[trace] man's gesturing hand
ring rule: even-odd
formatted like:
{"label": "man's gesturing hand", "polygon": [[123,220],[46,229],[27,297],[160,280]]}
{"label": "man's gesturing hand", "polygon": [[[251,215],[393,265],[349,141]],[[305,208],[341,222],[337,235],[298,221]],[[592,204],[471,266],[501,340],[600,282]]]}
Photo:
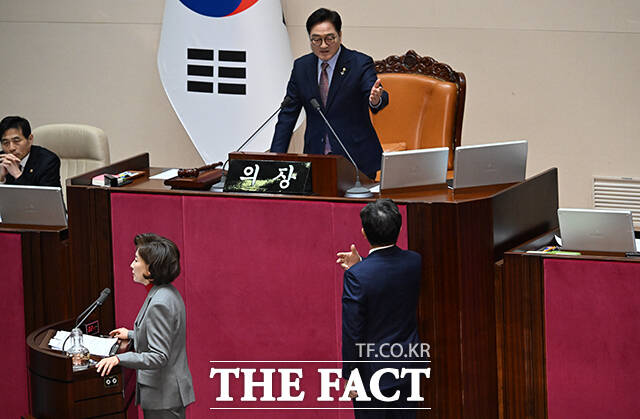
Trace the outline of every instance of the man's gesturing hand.
{"label": "man's gesturing hand", "polygon": [[341,252],[337,253],[338,259],[335,261],[345,270],[349,269],[349,268],[362,260],[354,244],[352,244],[349,252]]}
{"label": "man's gesturing hand", "polygon": [[370,102],[374,107],[379,105],[380,103],[382,94],[384,90],[379,79],[377,79],[371,90],[369,100]]}

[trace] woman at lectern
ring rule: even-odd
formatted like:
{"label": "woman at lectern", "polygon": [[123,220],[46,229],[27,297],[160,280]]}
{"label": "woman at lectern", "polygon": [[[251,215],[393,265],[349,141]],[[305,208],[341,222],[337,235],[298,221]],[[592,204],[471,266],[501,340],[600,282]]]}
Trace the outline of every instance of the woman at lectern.
{"label": "woman at lectern", "polygon": [[191,374],[188,366],[186,350],[186,314],[183,299],[171,282],[180,274],[179,251],[176,245],[170,240],[155,234],[138,234],[134,240],[136,247],[135,258],[131,264],[133,281],[147,287],[148,294],[136,318],[133,332],[123,327],[110,332],[111,336],[124,340],[133,339],[135,351],[104,358],[97,365],[97,372],[103,375],[108,374],[115,365],[120,365],[137,370],[136,403],[142,407],[145,419],[184,418],[186,406],[195,401]]}

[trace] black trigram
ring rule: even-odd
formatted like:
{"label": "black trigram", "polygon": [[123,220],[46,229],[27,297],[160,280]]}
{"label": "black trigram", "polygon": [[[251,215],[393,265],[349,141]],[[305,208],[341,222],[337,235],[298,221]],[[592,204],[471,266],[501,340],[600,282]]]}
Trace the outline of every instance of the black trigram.
{"label": "black trigram", "polygon": [[[216,66],[214,59],[215,50],[203,49],[187,48],[187,59],[190,60],[187,64],[187,76],[194,76],[211,78],[211,81],[193,80],[187,79],[187,91],[191,92],[210,93],[214,93],[215,82],[214,80],[216,67],[218,79],[239,79],[246,80],[246,51],[218,50],[218,65]],[[217,93],[223,94],[246,95],[246,82],[240,83],[222,82],[218,80],[217,85]],[[223,65],[226,63],[245,63],[244,67]],[[193,61],[199,61],[202,63],[193,64]]]}

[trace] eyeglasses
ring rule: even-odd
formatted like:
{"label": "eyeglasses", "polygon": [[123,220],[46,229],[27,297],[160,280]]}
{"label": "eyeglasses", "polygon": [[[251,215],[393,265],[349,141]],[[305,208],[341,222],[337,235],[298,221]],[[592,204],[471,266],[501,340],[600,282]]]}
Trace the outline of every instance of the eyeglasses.
{"label": "eyeglasses", "polygon": [[310,39],[311,43],[316,46],[321,46],[323,42],[323,41],[328,45],[335,43],[338,37],[336,34],[329,34],[324,37],[318,36],[312,36]]}

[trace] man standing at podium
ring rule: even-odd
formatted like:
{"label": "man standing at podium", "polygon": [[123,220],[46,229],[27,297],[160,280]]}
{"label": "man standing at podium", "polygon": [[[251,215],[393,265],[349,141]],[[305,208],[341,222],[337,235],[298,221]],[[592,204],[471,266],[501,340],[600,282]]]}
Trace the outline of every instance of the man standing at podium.
{"label": "man standing at podium", "polygon": [[[404,361],[420,360],[421,353],[411,351],[420,344],[417,328],[417,308],[421,276],[421,256],[415,252],[401,249],[396,244],[402,223],[401,215],[395,203],[389,199],[380,199],[366,205],[361,211],[362,232],[371,246],[370,254],[363,259],[352,244],[350,252],[339,252],[337,262],[345,270],[342,301],[342,338],[343,378],[347,379],[357,369],[367,390],[366,396],[371,397],[371,401],[359,401],[357,392],[353,391],[348,395],[353,399],[356,419],[365,418],[416,418],[417,402],[406,401],[411,392],[411,383],[408,376],[402,378],[386,373],[381,376],[379,386],[384,397],[392,397],[398,392],[399,399],[390,403],[375,399],[368,387],[373,373],[384,368],[414,368],[418,366]],[[391,346],[396,351],[388,351]]]}
{"label": "man standing at podium", "polygon": [[306,26],[310,39],[312,53],[302,56],[295,61],[288,85],[286,95],[292,99],[290,104],[284,107],[279,115],[270,151],[281,153],[287,153],[293,130],[301,109],[304,107],[307,119],[304,140],[304,153],[315,154],[338,154],[346,156],[345,152],[310,102],[314,98],[320,103],[323,112],[362,172],[371,178],[375,178],[376,172],[380,169],[382,148],[369,116],[369,109],[376,113],[385,107],[389,101],[388,93],[384,91],[375,71],[372,58],[362,53],[347,48],[341,44],[341,17],[336,11],[321,8],[312,13],[307,20]]}
{"label": "man standing at podium", "polygon": [[0,184],[8,184],[38,186],[51,186],[60,187],[60,159],[56,154],[42,147],[33,144],[33,137],[28,119],[17,116],[9,116],[0,121],[0,138],[2,149],[0,156]]}

